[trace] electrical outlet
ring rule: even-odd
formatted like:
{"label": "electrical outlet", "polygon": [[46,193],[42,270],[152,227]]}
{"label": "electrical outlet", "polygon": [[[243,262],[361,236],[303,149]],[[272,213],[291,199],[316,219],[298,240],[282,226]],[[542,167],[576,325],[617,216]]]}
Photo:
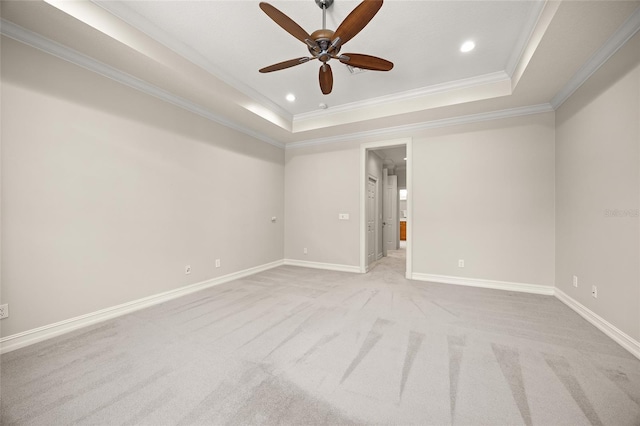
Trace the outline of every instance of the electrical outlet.
{"label": "electrical outlet", "polygon": [[190,265],[186,265],[185,268],[185,274],[187,274],[187,275],[191,273],[191,267]]}
{"label": "electrical outlet", "polygon": [[221,261],[220,259],[216,259],[215,262],[215,267],[218,268],[221,266]]}
{"label": "electrical outlet", "polygon": [[308,251],[306,247],[304,248],[303,249],[303,254],[306,254],[304,255],[308,254]]}
{"label": "electrical outlet", "polygon": [[465,267],[464,265],[464,261],[463,259],[459,259],[458,262],[458,266],[459,268],[463,268]]}
{"label": "electrical outlet", "polygon": [[349,214],[347,213],[340,213],[339,216],[339,220],[349,220]]}
{"label": "electrical outlet", "polygon": [[573,287],[578,287],[578,277],[574,275],[573,276],[573,282],[572,280]]}
{"label": "electrical outlet", "polygon": [[594,285],[592,285],[592,295],[595,299],[596,298],[598,297],[597,292],[597,287]]}
{"label": "electrical outlet", "polygon": [[9,315],[9,311],[8,304],[4,304],[0,305],[0,319],[3,319],[8,317]]}

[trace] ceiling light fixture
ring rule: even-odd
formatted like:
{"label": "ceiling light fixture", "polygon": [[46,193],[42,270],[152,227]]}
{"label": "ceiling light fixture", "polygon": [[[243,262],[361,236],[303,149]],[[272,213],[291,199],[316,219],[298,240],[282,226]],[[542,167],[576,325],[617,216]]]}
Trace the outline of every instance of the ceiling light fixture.
{"label": "ceiling light fixture", "polygon": [[461,52],[466,53],[471,51],[475,48],[475,44],[474,42],[469,40],[469,41],[464,42],[461,46],[460,49]]}
{"label": "ceiling light fixture", "polygon": [[379,71],[390,71],[393,67],[393,63],[384,59],[368,55],[353,53],[340,53],[340,49],[363,29],[373,18],[382,6],[384,0],[363,0],[342,22],[335,31],[326,28],[326,10],[333,5],[334,0],[315,0],[316,4],[322,9],[322,28],[309,34],[293,20],[269,3],[263,2],[258,3],[261,10],[278,25],[306,46],[310,55],[285,61],[260,69],[259,73],[268,73],[296,66],[316,59],[320,62],[319,77],[318,76],[321,92],[325,95],[331,94],[333,86],[333,74],[329,61],[333,59],[343,64],[358,68]]}
{"label": "ceiling light fixture", "polygon": [[294,102],[296,99],[295,95],[294,95],[290,93],[286,95],[286,100],[290,102]]}

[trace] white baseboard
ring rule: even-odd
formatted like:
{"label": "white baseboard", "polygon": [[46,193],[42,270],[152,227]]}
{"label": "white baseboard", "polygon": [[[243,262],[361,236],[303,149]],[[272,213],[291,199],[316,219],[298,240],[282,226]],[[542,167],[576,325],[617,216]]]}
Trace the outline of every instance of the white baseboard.
{"label": "white baseboard", "polygon": [[620,330],[616,327],[556,287],[555,292],[555,296],[562,302],[604,333],[619,344],[637,358],[640,359],[640,343]]}
{"label": "white baseboard", "polygon": [[413,273],[410,279],[422,281],[477,287],[502,290],[545,295],[553,295],[555,288],[551,286],[538,285],[525,283],[508,282],[461,277],[418,273]]}
{"label": "white baseboard", "polygon": [[292,259],[284,259],[284,265],[295,266],[318,269],[330,270],[334,271],[356,273],[360,273],[360,267],[356,266],[337,264],[324,263],[318,262],[307,261]]}
{"label": "white baseboard", "polygon": [[118,305],[76,317],[4,337],[0,339],[0,354],[9,352],[71,331],[155,305],[192,293],[254,274],[283,265],[283,259],[273,262],[261,265],[201,282]]}

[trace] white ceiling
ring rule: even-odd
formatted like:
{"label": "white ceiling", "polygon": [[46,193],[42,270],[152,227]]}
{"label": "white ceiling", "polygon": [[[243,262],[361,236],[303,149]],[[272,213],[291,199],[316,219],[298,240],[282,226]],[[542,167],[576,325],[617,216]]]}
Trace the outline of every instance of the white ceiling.
{"label": "white ceiling", "polygon": [[[2,1],[2,34],[28,44],[277,146],[290,146],[389,136],[397,138],[425,128],[551,110],[563,102],[588,76],[640,28],[640,1],[533,0],[476,1],[387,0],[368,26],[342,48],[342,52],[366,53],[391,60],[396,66],[389,72],[369,71],[351,76],[344,65],[334,62],[334,93],[323,97],[318,86],[318,63],[312,62],[269,74],[257,73],[263,66],[306,55],[306,46],[288,34],[259,9],[258,0],[104,1],[74,1],[56,0]],[[271,1],[310,33],[321,26],[322,13],[313,0]],[[327,26],[333,30],[359,2],[337,0],[328,13]],[[469,54],[459,53],[459,46],[465,39],[473,39],[478,47]],[[298,96],[294,105],[283,100],[288,91]],[[328,110],[317,110],[320,102],[329,104]]]}
{"label": "white ceiling", "polygon": [[[369,24],[342,48],[342,52],[364,53],[385,58],[395,63],[391,72],[367,72],[351,75],[346,66],[336,61],[330,62],[334,72],[334,91],[325,97],[320,91],[318,81],[319,62],[314,61],[270,74],[259,74],[258,69],[281,61],[309,55],[306,46],[279,27],[259,9],[257,1],[236,1],[97,1],[100,5],[183,55],[205,66],[212,72],[246,93],[268,99],[291,115],[318,110],[321,102],[333,107],[420,89],[439,84],[505,71],[511,61],[519,56],[541,10],[542,1],[512,0],[508,1],[387,1]],[[310,33],[322,27],[322,11],[313,0],[269,1]],[[335,30],[346,16],[358,5],[358,1],[336,0],[327,12],[327,28]],[[466,54],[460,52],[459,46],[468,39],[476,41],[476,50]],[[289,92],[297,97],[294,103],[284,100]]]}

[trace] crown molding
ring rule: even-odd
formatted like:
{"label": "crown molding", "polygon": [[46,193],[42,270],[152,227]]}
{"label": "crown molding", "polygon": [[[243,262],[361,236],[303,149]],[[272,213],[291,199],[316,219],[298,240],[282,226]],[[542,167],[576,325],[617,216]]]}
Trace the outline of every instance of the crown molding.
{"label": "crown molding", "polygon": [[340,105],[327,110],[313,111],[305,113],[297,114],[293,117],[294,127],[296,122],[306,121],[338,115],[360,109],[383,106],[388,103],[410,101],[420,98],[442,93],[458,90],[468,89],[490,84],[498,83],[510,80],[510,78],[505,71],[500,71],[469,78],[429,86],[417,89],[407,91]]}
{"label": "crown molding", "polygon": [[555,110],[559,107],[607,61],[612,56],[628,41],[640,30],[640,5],[634,12],[622,25],[607,41],[604,45],[593,54],[590,58],[576,73],[569,81],[554,97],[550,102]]}
{"label": "crown molding", "polygon": [[529,13],[524,29],[516,41],[515,50],[514,48],[505,67],[505,72],[511,77],[522,59],[529,45],[532,41],[533,36],[537,29],[545,7],[550,0],[536,0]]}
{"label": "crown molding", "polygon": [[[116,17],[182,57],[210,73],[252,99],[275,115],[288,122],[295,133],[295,123],[307,122],[337,115],[343,116],[346,111],[352,112],[362,109],[383,107],[387,104],[415,101],[422,97],[427,97],[451,91],[478,88],[508,82],[512,87],[510,68],[493,73],[461,80],[426,87],[359,102],[350,103],[334,107],[327,111],[314,111],[294,115],[256,90],[238,80],[232,75],[227,74],[209,61],[201,54],[189,46],[176,40],[163,30],[141,15],[123,5],[105,0],[88,0],[93,4]],[[541,16],[549,0],[536,0],[534,5],[530,11],[527,20],[510,56],[507,64],[521,58],[531,39],[531,34],[535,31]],[[505,93],[505,89],[494,88],[496,96],[503,96],[511,93]],[[262,116],[259,112],[255,114]]]}
{"label": "crown molding", "polygon": [[560,1],[550,0],[541,4],[541,9],[527,37],[523,43],[522,49],[517,57],[511,57],[506,66],[509,75],[511,79],[511,90],[513,91],[520,81],[546,33],[554,17],[560,6]]}
{"label": "crown molding", "polygon": [[536,105],[521,107],[476,114],[468,115],[436,120],[415,124],[391,127],[362,132],[358,132],[331,137],[314,139],[286,144],[285,150],[334,143],[338,142],[359,140],[367,138],[388,136],[390,134],[400,134],[408,132],[425,130],[429,129],[489,121],[507,118],[544,113],[554,111],[553,107],[548,103]]}
{"label": "crown molding", "polygon": [[284,144],[227,119],[195,103],[171,93],[131,75],[94,59],[84,54],[47,38],[4,19],[0,19],[0,33],[10,38],[57,57],[122,84],[191,112],[218,124],[225,126],[277,147],[284,148]]}
{"label": "crown molding", "polygon": [[[302,141],[284,144],[232,121],[203,107],[92,58],[86,55],[4,19],[0,19],[0,33],[6,36],[149,95],[191,112],[216,123],[230,128],[279,148],[289,149],[334,143],[349,140],[379,137],[408,132],[542,113],[554,111],[560,106],[596,71],[630,39],[640,30],[640,7],[639,7],[606,42],[580,69],[554,97],[549,103],[449,118],[420,123]],[[502,71],[473,78],[456,81],[359,102],[334,107],[330,112],[325,111],[299,114],[293,120],[306,120],[324,117],[356,108],[373,107],[396,101],[413,100],[417,98],[454,90],[473,88],[479,85],[500,82],[510,78],[507,72]]]}
{"label": "crown molding", "polygon": [[136,12],[130,9],[121,2],[98,0],[88,0],[92,3],[130,25],[148,36],[152,39],[208,72],[255,101],[269,109],[272,113],[277,115],[291,123],[293,118],[292,114],[277,104],[254,89],[221,70],[209,61],[201,54],[196,50],[172,37],[166,32]]}

